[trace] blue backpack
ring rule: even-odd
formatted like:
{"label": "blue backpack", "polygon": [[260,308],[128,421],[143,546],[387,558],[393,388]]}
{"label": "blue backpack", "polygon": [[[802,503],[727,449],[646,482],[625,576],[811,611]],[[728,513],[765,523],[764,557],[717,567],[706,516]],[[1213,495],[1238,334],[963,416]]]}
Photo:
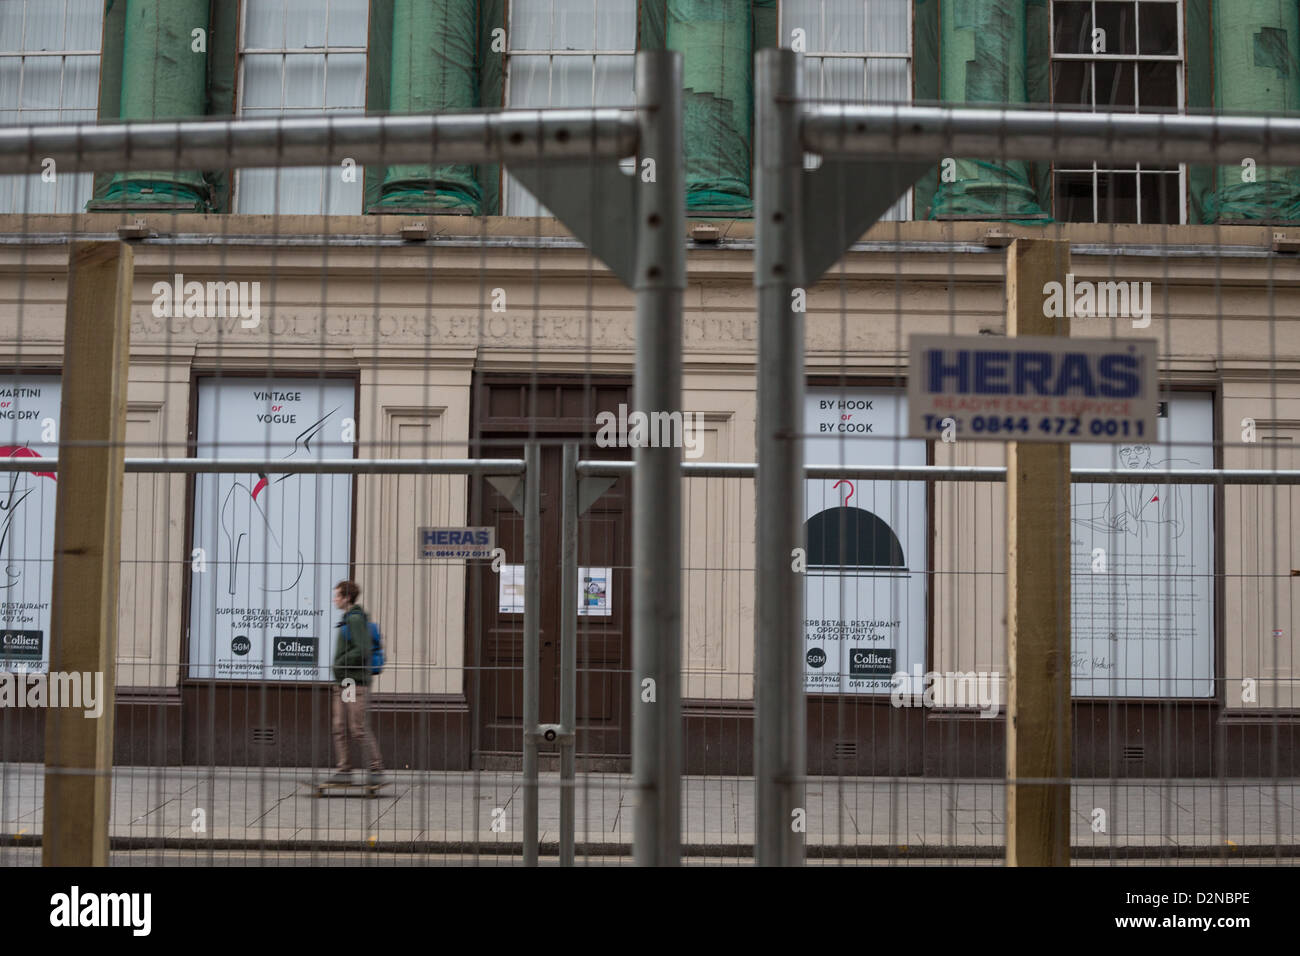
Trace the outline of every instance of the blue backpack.
{"label": "blue backpack", "polygon": [[369,620],[368,626],[372,641],[371,668],[371,675],[377,675],[381,673],[385,663],[385,655],[380,630],[374,620]]}

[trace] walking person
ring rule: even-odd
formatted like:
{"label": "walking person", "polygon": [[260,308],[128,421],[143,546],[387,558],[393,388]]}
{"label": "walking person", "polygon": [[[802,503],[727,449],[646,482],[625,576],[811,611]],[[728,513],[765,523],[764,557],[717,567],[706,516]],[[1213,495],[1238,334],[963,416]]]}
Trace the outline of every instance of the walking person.
{"label": "walking person", "polygon": [[332,671],[337,688],[332,697],[332,723],[334,746],[337,758],[336,770],[329,783],[351,783],[350,742],[355,738],[360,748],[360,758],[368,764],[367,785],[384,782],[384,773],[378,748],[368,725],[368,686],[371,680],[372,642],[368,617],[357,601],[361,589],[354,581],[345,580],[338,583],[333,591],[334,605],[345,613],[339,622]]}

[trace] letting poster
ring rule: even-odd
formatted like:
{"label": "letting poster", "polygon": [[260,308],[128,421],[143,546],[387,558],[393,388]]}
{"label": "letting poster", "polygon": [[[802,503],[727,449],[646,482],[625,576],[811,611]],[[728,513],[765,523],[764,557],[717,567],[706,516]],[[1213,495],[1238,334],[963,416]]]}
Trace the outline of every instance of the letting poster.
{"label": "letting poster", "polygon": [[[191,570],[192,588],[189,669],[190,677],[247,680],[329,680],[338,611],[332,603],[333,584],[349,575],[352,476],[280,473],[272,463],[265,471],[196,476],[193,537],[194,559],[204,570]],[[253,458],[287,461],[352,458],[354,445],[343,441],[344,421],[354,419],[355,386],[351,381],[223,379],[203,379],[198,388],[197,456],[204,458]],[[360,581],[363,590],[375,590],[375,582]]]}
{"label": "letting poster", "polygon": [[[54,472],[10,471],[0,475],[0,603],[0,671],[39,673],[48,672],[54,538],[57,478]],[[57,433],[60,421],[61,379],[56,376],[0,377],[0,457],[11,458],[58,456]]]}
{"label": "letting poster", "polygon": [[[805,689],[812,693],[883,694],[893,689],[895,672],[923,673],[926,641],[927,496],[924,482],[863,481],[841,478],[806,481],[805,538],[807,553],[805,615]],[[925,465],[926,441],[906,438],[908,422],[905,394],[901,390],[808,388],[805,400],[805,459],[808,464],[865,466]]]}
{"label": "letting poster", "polygon": [[1135,484],[1097,485],[1074,484],[1071,490],[1072,688],[1073,696],[1162,697],[1209,697],[1213,695],[1214,540],[1213,485],[1172,484],[1159,479],[1163,469],[1213,468],[1213,402],[1209,394],[1184,394],[1162,401],[1155,444],[1072,445],[1072,468],[1123,468],[1149,472],[1149,479]]}

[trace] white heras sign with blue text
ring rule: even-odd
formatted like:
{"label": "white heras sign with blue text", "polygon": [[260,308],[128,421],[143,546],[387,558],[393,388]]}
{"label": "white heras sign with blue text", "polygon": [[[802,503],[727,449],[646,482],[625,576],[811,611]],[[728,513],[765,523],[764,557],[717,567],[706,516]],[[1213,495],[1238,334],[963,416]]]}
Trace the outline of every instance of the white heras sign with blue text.
{"label": "white heras sign with blue text", "polygon": [[1155,340],[1101,340],[1048,337],[1013,337],[913,335],[910,340],[910,370],[908,388],[910,436],[950,441],[964,439],[1070,442],[1127,442],[1156,440],[1156,390],[1157,356]]}

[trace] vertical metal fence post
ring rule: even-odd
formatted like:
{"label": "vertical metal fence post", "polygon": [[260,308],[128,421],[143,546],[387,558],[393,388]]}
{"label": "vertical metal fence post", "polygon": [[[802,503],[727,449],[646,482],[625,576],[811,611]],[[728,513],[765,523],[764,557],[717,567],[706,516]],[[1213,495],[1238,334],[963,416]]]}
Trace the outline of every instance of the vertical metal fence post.
{"label": "vertical metal fence post", "polygon": [[[681,722],[680,652],[681,632],[681,448],[674,442],[670,447],[637,447],[633,497],[633,770],[638,802],[635,817],[635,861],[643,866],[680,864]],[[686,267],[685,246],[684,149],[682,139],[682,62],[680,53],[662,52],[638,53],[636,82],[641,130],[637,189],[636,332],[635,399],[642,412],[681,413],[682,309]]]}
{"label": "vertical metal fence post", "polygon": [[755,711],[755,863],[762,866],[802,863],[802,840],[792,826],[795,811],[803,807],[801,782],[806,770],[806,717],[801,665],[803,583],[792,569],[792,551],[801,545],[800,516],[804,493],[801,431],[804,388],[804,325],[802,314],[792,309],[792,292],[803,271],[800,241],[802,154],[798,116],[797,56],[789,50],[761,50],[756,57],[755,268],[759,324],[757,399]]}
{"label": "vertical metal fence post", "polygon": [[562,504],[561,634],[560,715],[560,833],[559,854],[561,866],[573,866],[575,861],[576,708],[576,700],[578,584],[577,576],[578,530],[578,445],[570,443],[563,447]]}
{"label": "vertical metal fence post", "polygon": [[525,866],[536,866],[538,861],[538,733],[540,693],[540,547],[541,543],[540,512],[541,458],[539,444],[535,440],[525,447],[524,502],[525,600],[524,623],[523,704],[524,717],[523,742],[524,808],[523,831],[523,853]]}

